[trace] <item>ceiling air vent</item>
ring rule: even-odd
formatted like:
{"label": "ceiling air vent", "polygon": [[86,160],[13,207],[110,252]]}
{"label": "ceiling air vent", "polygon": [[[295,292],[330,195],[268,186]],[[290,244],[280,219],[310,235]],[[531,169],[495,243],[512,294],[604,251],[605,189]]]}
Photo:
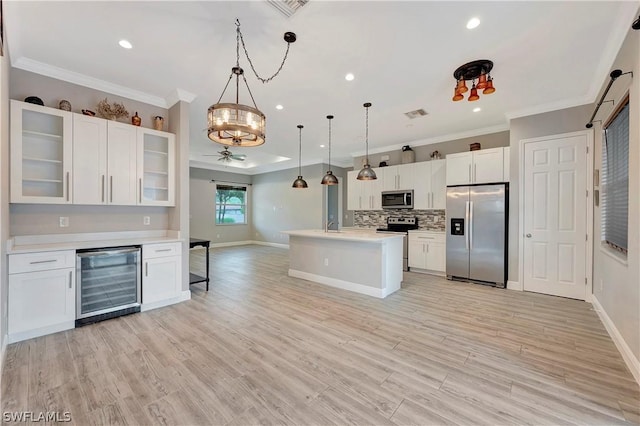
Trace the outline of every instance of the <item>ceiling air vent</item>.
{"label": "ceiling air vent", "polygon": [[290,17],[297,11],[305,5],[310,0],[267,0],[267,3],[273,7],[286,17]]}
{"label": "ceiling air vent", "polygon": [[428,115],[428,113],[423,109],[418,109],[416,110],[404,113],[409,119],[413,119]]}

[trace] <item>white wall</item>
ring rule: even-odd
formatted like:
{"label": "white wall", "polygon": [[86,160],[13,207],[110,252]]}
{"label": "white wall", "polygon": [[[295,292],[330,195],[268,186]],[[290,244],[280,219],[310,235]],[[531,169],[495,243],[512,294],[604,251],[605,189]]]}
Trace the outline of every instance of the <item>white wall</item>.
{"label": "white wall", "polygon": [[[6,344],[7,326],[7,312],[8,278],[6,248],[5,242],[9,237],[9,95],[9,76],[10,72],[9,61],[9,57],[5,55],[4,57],[0,57],[0,349],[4,348]],[[0,367],[2,364],[4,351],[0,350]]]}
{"label": "white wall", "polygon": [[[640,31],[630,30],[612,68],[618,68],[624,72],[633,71],[633,78],[627,75],[619,78],[613,85],[606,99],[616,99],[616,104],[628,91],[630,95],[629,110],[630,123],[629,134],[629,200],[628,233],[628,252],[626,263],[608,255],[609,250],[601,245],[600,239],[601,231],[601,212],[599,206],[594,209],[594,296],[612,322],[627,346],[629,354],[635,358],[636,367],[640,365]],[[594,126],[595,132],[595,169],[601,169],[602,137],[602,126],[597,122]],[[607,120],[615,107],[610,104],[604,104],[598,114],[597,119]],[[636,374],[636,378],[640,383],[640,376]]]}
{"label": "white wall", "polygon": [[298,174],[297,168],[261,174],[253,176],[253,208],[252,212],[253,234],[253,240],[284,244],[288,244],[288,238],[280,231],[299,229],[321,229],[323,221],[325,187],[319,183],[326,171],[322,164],[302,167],[302,174],[309,187],[305,189],[296,189],[291,187]]}
{"label": "white wall", "polygon": [[176,135],[176,150],[175,160],[176,180],[175,207],[168,209],[168,225],[166,229],[179,231],[181,237],[184,241],[182,245],[182,291],[189,290],[189,246],[188,244],[189,232],[189,132],[190,121],[189,114],[189,104],[183,101],[179,101],[169,109],[169,131]]}
{"label": "white wall", "polygon": [[251,212],[253,208],[252,195],[252,187],[248,186],[248,208],[247,217],[248,225],[215,225],[215,184],[212,180],[220,183],[229,182],[251,184],[251,176],[234,173],[195,168],[191,168],[189,181],[190,189],[190,236],[194,238],[206,239],[210,240],[212,244],[216,244],[252,240]]}

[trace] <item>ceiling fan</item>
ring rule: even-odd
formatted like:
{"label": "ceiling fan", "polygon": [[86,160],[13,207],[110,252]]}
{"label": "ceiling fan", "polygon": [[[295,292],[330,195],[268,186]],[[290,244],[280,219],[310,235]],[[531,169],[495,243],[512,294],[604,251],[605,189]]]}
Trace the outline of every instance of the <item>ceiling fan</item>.
{"label": "ceiling fan", "polygon": [[[229,151],[227,147],[225,147],[223,151],[219,151],[218,153],[220,156],[217,161],[229,162],[232,160],[240,161],[244,161],[246,159],[246,155],[242,154],[236,155]],[[216,154],[204,154],[204,156],[213,156]]]}

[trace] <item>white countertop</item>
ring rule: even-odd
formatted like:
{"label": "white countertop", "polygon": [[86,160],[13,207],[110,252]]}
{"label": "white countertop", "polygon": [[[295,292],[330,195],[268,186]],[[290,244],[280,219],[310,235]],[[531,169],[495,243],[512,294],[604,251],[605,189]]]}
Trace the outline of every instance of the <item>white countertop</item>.
{"label": "white countertop", "polygon": [[403,238],[402,234],[397,235],[376,233],[375,229],[359,229],[357,230],[352,228],[347,230],[344,229],[340,231],[332,231],[326,232],[323,230],[314,229],[310,230],[301,230],[283,231],[282,233],[292,236],[304,237],[333,240],[356,241],[361,242],[382,243],[391,239]]}
{"label": "white countertop", "polygon": [[47,251],[74,250],[93,248],[114,247],[121,246],[160,243],[181,242],[183,241],[175,231],[146,231],[144,232],[124,232],[102,233],[71,234],[29,236],[14,236],[8,241],[7,248],[8,254],[29,253]]}

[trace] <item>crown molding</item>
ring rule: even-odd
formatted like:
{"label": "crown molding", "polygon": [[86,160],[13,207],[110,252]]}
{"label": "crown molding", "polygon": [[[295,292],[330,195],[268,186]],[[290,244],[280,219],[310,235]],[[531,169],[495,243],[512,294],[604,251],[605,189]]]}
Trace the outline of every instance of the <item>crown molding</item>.
{"label": "crown molding", "polygon": [[168,109],[174,106],[178,102],[182,101],[190,103],[197,97],[197,95],[182,89],[177,88],[164,98]]}
{"label": "crown molding", "polygon": [[168,105],[167,100],[164,98],[105,81],[68,70],[37,61],[25,57],[21,57],[12,62],[13,67],[82,86],[108,93],[155,106],[167,109]]}
{"label": "crown molding", "polygon": [[595,101],[588,95],[567,100],[563,100],[542,105],[538,105],[528,108],[513,111],[505,113],[505,116],[510,120],[559,110],[581,106],[587,104],[593,103]]}

